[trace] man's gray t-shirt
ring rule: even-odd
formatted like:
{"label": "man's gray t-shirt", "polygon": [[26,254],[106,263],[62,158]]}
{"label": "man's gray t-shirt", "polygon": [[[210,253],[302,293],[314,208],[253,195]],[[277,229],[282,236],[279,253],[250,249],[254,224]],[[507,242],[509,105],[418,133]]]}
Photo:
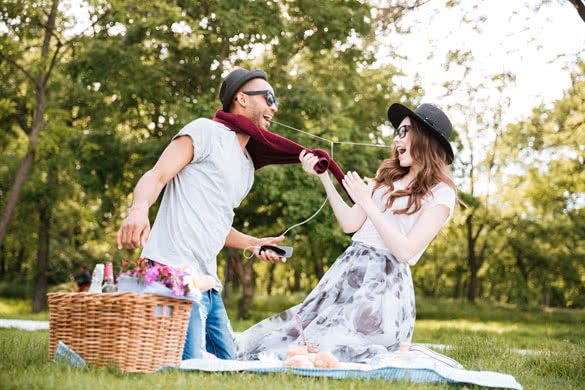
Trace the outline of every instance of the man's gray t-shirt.
{"label": "man's gray t-shirt", "polygon": [[216,257],[222,248],[233,222],[234,211],[249,192],[253,184],[254,170],[253,163],[247,152],[243,153],[235,133],[220,123],[208,119],[200,118],[186,125],[174,138],[186,135],[191,137],[194,148],[194,158],[166,186],[158,213],[141,256],[157,262],[171,266],[188,265],[199,273],[213,276],[217,281],[217,288],[221,290],[221,283],[217,275],[217,264]]}

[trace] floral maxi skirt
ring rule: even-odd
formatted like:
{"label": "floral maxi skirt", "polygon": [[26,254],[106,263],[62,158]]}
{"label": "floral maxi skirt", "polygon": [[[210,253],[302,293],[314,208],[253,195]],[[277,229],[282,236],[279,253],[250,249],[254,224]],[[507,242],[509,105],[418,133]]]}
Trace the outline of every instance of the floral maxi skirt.
{"label": "floral maxi skirt", "polygon": [[332,352],[342,362],[371,362],[389,352],[397,351],[401,342],[411,342],[416,314],[414,292],[409,264],[398,262],[389,252],[354,241],[328,270],[316,287],[302,303],[264,320],[248,329],[236,338],[237,359],[255,360],[261,352],[275,353],[281,358],[285,355],[289,345],[302,343],[295,318],[299,314],[307,341],[319,345],[319,350]]}

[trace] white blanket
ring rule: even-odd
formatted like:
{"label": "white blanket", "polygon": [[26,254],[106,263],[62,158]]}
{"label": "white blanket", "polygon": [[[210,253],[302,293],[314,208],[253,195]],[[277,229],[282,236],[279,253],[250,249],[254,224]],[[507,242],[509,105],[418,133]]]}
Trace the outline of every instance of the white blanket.
{"label": "white blanket", "polygon": [[408,380],[416,382],[434,382],[465,383],[495,388],[505,388],[522,390],[522,386],[511,375],[488,371],[468,371],[458,364],[453,364],[453,360],[448,361],[439,359],[435,356],[431,356],[422,349],[414,351],[389,353],[382,360],[375,364],[341,363],[341,367],[337,369],[309,368],[290,368],[273,356],[263,355],[259,361],[216,360],[194,359],[183,361],[180,366],[180,370],[193,370],[211,372],[236,372],[241,371],[264,372],[291,372],[302,375],[317,376],[325,376],[335,378],[384,378],[390,380]]}

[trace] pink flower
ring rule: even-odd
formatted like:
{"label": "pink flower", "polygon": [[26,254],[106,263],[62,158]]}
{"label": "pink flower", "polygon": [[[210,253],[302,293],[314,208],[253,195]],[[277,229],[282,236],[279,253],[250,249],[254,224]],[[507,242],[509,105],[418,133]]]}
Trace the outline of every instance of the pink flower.
{"label": "pink flower", "polygon": [[171,291],[174,296],[182,297],[189,293],[189,288],[186,284],[185,277],[189,275],[182,269],[168,266],[156,263],[152,265],[144,258],[139,258],[136,262],[134,269],[131,269],[121,274],[132,275],[137,278],[144,284],[149,285],[156,281],[161,283]]}
{"label": "pink flower", "polygon": [[172,288],[172,292],[174,296],[176,296],[180,297],[184,296],[184,287],[180,284],[174,284]]}
{"label": "pink flower", "polygon": [[156,267],[148,267],[144,275],[144,280],[145,284],[149,285],[155,281],[156,281],[159,276],[159,269]]}

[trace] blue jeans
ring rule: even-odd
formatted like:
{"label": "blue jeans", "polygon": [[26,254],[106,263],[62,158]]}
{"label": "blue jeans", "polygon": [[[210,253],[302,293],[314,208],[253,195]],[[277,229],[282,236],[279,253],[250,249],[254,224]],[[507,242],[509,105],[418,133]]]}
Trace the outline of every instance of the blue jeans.
{"label": "blue jeans", "polygon": [[235,347],[229,322],[227,315],[220,293],[213,289],[202,293],[202,299],[201,304],[193,304],[193,308],[191,313],[182,358],[184,360],[202,357],[202,352],[204,349],[222,359],[235,359]]}

